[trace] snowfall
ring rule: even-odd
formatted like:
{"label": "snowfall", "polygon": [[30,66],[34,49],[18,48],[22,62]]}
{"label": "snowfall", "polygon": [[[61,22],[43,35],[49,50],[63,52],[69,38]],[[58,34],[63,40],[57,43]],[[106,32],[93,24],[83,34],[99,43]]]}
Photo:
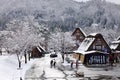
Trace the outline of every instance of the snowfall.
{"label": "snowfall", "polygon": [[[72,70],[70,66],[70,63],[64,62],[63,64],[62,61],[61,55],[57,55],[59,56],[55,58],[50,58],[50,55],[49,54],[45,55],[45,57],[35,59],[31,59],[31,60],[27,62],[27,64],[24,63],[24,58],[22,61],[22,67],[23,68],[19,69],[18,68],[17,56],[16,55],[12,55],[4,54],[0,56],[0,80],[20,80],[20,77],[22,77],[22,80],[34,80],[39,79],[44,80],[48,79],[46,80],[55,80],[53,79],[60,80],[66,80],[65,76],[67,75],[67,80],[79,80],[79,78],[76,78],[74,74],[75,74],[75,71],[83,72],[84,73],[84,77],[92,77],[93,79],[96,78],[101,75],[114,76],[110,79],[107,80],[120,80],[117,78],[120,77],[120,66],[118,63],[117,66],[110,68],[111,67],[100,68],[88,68],[81,64],[80,62],[79,67],[77,70],[75,67],[75,63]],[[50,61],[53,59],[55,59],[57,64],[56,63],[56,68],[50,67]],[[67,57],[71,58],[73,60],[75,60],[70,57],[72,56],[71,55]],[[63,68],[65,69],[61,70]],[[62,68],[60,69],[58,68]],[[105,69],[107,68],[107,70]],[[104,79],[106,80],[108,79]]]}

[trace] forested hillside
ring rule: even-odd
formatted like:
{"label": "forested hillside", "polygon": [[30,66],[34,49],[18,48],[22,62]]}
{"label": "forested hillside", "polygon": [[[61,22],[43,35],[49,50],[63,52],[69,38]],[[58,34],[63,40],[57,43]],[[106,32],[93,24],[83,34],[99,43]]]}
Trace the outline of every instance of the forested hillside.
{"label": "forested hillside", "polygon": [[[46,24],[52,29],[56,28],[54,27],[59,27],[65,30],[73,30],[76,24],[80,27],[90,27],[94,22],[94,24],[98,24],[103,28],[107,27],[108,28],[113,28],[116,26],[117,26],[119,27],[120,23],[120,6],[118,5],[107,2],[104,0],[92,0],[85,3],[81,2],[77,2],[70,0],[30,0],[32,1],[24,0],[5,0],[7,1],[2,0],[0,4],[3,6],[0,8],[1,12],[0,17],[0,25],[1,29],[5,29],[7,23],[12,20],[17,18],[21,18],[25,16],[30,16],[28,15],[34,16],[34,20],[38,22],[40,23],[38,24],[44,23],[42,24]],[[4,3],[5,5],[2,4]]]}

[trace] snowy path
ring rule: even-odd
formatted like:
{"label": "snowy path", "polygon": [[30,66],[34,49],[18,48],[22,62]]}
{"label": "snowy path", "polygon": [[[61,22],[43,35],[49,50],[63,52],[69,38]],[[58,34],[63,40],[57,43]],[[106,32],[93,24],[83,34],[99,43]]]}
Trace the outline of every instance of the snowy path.
{"label": "snowy path", "polygon": [[55,68],[50,68],[50,61],[51,59],[48,54],[47,56],[36,60],[32,67],[27,71],[25,76],[25,80],[83,80],[83,78],[88,79],[88,78],[93,79],[99,79],[99,77],[102,78],[100,77],[104,77],[104,80],[109,80],[107,79],[108,77],[109,79],[110,80],[113,80],[110,78],[115,78],[113,77],[117,78],[115,79],[114,80],[117,80],[119,79],[116,77],[120,77],[120,69],[119,65],[118,67],[113,67],[113,69],[108,69],[110,70],[106,71],[105,68],[90,68],[83,66],[85,65],[79,64],[79,68],[78,68],[77,72],[84,72],[84,77],[76,77],[75,72],[76,71],[75,64],[73,67],[75,68],[73,69],[70,68],[70,63],[67,63],[65,62],[61,64],[61,58],[59,57],[56,58],[57,63],[57,67]]}
{"label": "snowy path", "polygon": [[[31,80],[40,79],[38,80],[45,79],[52,79],[52,80],[57,78],[62,79],[65,77],[65,76],[62,71],[61,71],[56,68],[54,69],[55,68],[50,68],[50,61],[51,59],[48,54],[47,56],[36,60],[32,67],[27,71],[25,76],[25,80]],[[58,58],[56,58],[56,62],[59,62],[60,59]]]}

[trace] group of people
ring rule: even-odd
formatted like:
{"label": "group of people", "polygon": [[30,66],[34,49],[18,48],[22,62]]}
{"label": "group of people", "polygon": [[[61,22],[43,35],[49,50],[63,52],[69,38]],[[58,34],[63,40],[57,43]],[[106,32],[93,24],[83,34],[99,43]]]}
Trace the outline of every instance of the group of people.
{"label": "group of people", "polygon": [[[50,66],[51,68],[54,67],[55,69],[56,65],[56,60],[54,59],[53,58],[50,62]],[[75,63],[76,69],[78,69],[78,68],[79,63],[77,59]],[[73,65],[74,63],[73,61],[70,63],[71,69],[73,69]],[[64,55],[64,54],[62,54],[62,59],[64,64],[64,58],[65,60]]]}
{"label": "group of people", "polygon": [[50,65],[51,69],[53,66],[55,69],[56,65],[56,60],[54,59],[50,61]]}
{"label": "group of people", "polygon": [[[75,63],[76,65],[76,69],[78,69],[78,64],[79,64],[77,59]],[[73,69],[73,64],[74,64],[72,60],[71,65],[71,69]]]}

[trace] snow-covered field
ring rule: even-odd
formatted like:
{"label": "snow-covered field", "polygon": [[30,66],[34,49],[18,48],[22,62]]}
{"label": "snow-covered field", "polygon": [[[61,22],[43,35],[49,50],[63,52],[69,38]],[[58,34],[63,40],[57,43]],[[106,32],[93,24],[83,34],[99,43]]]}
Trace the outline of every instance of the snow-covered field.
{"label": "snow-covered field", "polygon": [[18,65],[17,56],[15,55],[3,55],[1,56],[0,57],[0,80],[19,80],[20,76],[23,77],[24,77],[24,75],[26,71],[31,65],[31,64],[35,61],[31,59],[31,61],[30,61],[26,64],[25,64],[23,59],[22,65],[22,69],[18,69]]}

